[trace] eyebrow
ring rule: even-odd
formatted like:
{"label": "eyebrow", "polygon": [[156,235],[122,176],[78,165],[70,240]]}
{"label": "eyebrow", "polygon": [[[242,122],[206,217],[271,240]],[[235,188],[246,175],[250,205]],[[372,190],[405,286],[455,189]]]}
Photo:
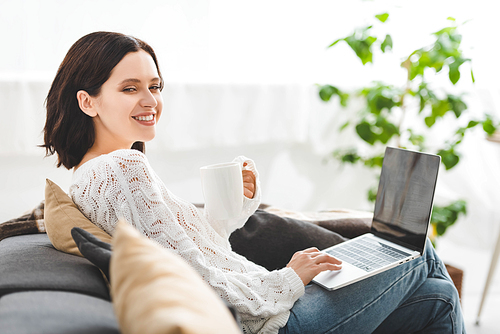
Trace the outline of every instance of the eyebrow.
{"label": "eyebrow", "polygon": [[[120,82],[118,85],[121,85],[129,83],[139,83],[142,81],[136,78],[129,78]],[[156,77],[152,79],[151,78],[150,82],[159,81],[161,81],[159,77]]]}

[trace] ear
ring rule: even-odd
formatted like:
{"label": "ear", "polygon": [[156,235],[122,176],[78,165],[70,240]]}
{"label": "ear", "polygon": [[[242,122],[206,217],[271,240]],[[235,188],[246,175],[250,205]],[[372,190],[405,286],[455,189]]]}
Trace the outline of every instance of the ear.
{"label": "ear", "polygon": [[85,91],[81,90],[77,92],[77,98],[80,109],[86,114],[91,117],[93,117],[97,116],[97,112],[95,109],[95,102],[93,98]]}

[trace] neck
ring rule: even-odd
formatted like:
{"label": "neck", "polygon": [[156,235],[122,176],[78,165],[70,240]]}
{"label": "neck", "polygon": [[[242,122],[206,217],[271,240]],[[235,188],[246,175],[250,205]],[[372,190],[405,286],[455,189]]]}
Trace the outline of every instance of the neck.
{"label": "neck", "polygon": [[132,144],[128,147],[114,147],[116,148],[108,147],[103,147],[96,144],[94,144],[85,154],[82,159],[78,165],[74,167],[74,171],[76,171],[81,165],[90,160],[105,154],[108,154],[114,151],[121,149],[128,149],[132,147]]}

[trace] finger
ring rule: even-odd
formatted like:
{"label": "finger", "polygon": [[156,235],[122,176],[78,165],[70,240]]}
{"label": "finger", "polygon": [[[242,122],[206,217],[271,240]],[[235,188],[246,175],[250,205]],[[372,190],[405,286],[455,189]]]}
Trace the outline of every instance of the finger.
{"label": "finger", "polygon": [[255,187],[255,181],[253,180],[245,180],[244,178],[243,183],[245,185]]}
{"label": "finger", "polygon": [[334,271],[338,271],[342,269],[342,265],[335,264],[329,263],[321,263],[317,268],[319,273],[320,272],[329,270]]}
{"label": "finger", "polygon": [[337,265],[341,265],[342,263],[342,261],[326,253],[320,251],[321,255],[316,256],[315,259],[317,262],[318,263],[329,263]]}
{"label": "finger", "polygon": [[253,190],[255,187],[255,183],[253,182],[244,181],[243,183],[245,187],[251,188]]}
{"label": "finger", "polygon": [[251,182],[255,182],[256,177],[255,176],[253,172],[248,170],[243,170],[242,172],[243,180],[246,181]]}
{"label": "finger", "polygon": [[245,187],[244,190],[244,196],[246,196],[246,197],[251,199],[251,197],[252,199],[254,195],[254,191],[250,190],[249,189]]}
{"label": "finger", "polygon": [[312,247],[308,248],[302,251],[304,253],[312,253],[319,252],[319,249],[315,247]]}
{"label": "finger", "polygon": [[247,183],[250,184],[255,185],[256,181],[255,175],[250,171],[243,171],[242,175],[243,183]]}
{"label": "finger", "polygon": [[244,170],[242,172],[243,179],[244,193],[244,195],[248,198],[253,198],[255,194],[256,186],[256,179],[254,174],[252,171]]}

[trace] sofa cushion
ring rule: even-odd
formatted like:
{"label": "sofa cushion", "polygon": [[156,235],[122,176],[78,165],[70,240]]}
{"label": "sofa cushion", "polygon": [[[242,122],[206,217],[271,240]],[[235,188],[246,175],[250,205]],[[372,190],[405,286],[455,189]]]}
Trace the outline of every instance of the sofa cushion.
{"label": "sofa cushion", "polygon": [[111,244],[102,241],[89,232],[79,227],[75,227],[71,230],[71,234],[76,244],[82,255],[92,263],[98,267],[104,275],[108,282],[110,281],[109,272],[109,266],[112,253],[112,249]]}
{"label": "sofa cushion", "polygon": [[353,238],[366,233],[370,232],[373,215],[372,212],[347,209],[333,209],[318,211],[295,211],[272,206],[268,206],[265,211],[282,217],[291,218],[312,223],[337,233],[347,238]]}
{"label": "sofa cushion", "polygon": [[219,297],[202,279],[198,273],[178,255],[141,235],[137,230],[125,222],[119,221],[115,231],[113,242],[113,255],[111,259],[110,272],[113,303],[120,327],[124,334],[156,334],[183,333],[188,334],[207,333],[241,333],[231,314]]}
{"label": "sofa cushion", "polygon": [[61,251],[72,254],[82,256],[75,243],[71,235],[71,228],[78,227],[88,231],[106,243],[111,241],[111,236],[88,220],[79,210],[70,197],[55,183],[47,179],[45,190],[45,205],[44,220],[46,232],[55,248]]}
{"label": "sofa cushion", "polygon": [[100,271],[86,259],[58,251],[54,248],[45,234],[33,234],[31,235],[24,235],[7,238],[0,242],[0,266],[1,270],[0,281],[0,296],[10,293],[26,290],[60,290],[77,292],[109,300],[109,291]]}
{"label": "sofa cushion", "polygon": [[0,333],[5,334],[34,333],[46,333],[57,334],[61,333],[84,334],[90,333],[97,334],[120,333],[111,303],[101,299],[76,293],[56,291],[28,291],[9,294],[0,298]]}
{"label": "sofa cushion", "polygon": [[273,270],[285,267],[295,252],[311,247],[315,247],[323,249],[346,240],[345,238],[338,234],[329,230],[311,223],[291,218],[283,217],[261,210],[257,210],[248,220],[243,227],[234,231],[231,235],[229,239],[233,250],[251,261],[263,266],[269,270]]}

